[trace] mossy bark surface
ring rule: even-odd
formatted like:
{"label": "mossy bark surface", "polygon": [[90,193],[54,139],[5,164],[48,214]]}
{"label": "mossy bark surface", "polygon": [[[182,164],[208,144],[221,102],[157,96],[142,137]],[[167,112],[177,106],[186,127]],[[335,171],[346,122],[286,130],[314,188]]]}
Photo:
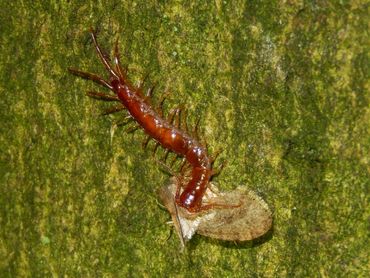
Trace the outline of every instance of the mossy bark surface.
{"label": "mossy bark surface", "polygon": [[[18,1],[0,3],[0,277],[95,277],[364,277],[369,275],[369,121],[369,64],[368,7],[364,1],[221,1],[84,1]],[[231,190],[241,185],[255,191],[269,203],[274,212],[274,229],[260,240],[244,243],[222,242],[197,236],[190,241],[185,252],[179,252],[179,241],[166,223],[170,216],[158,203],[157,189],[168,181],[169,176],[162,172],[151,155],[152,142],[145,151],[140,147],[144,137],[141,130],[129,135],[124,128],[113,128],[120,116],[100,117],[99,113],[110,105],[86,98],[85,91],[100,90],[99,86],[68,74],[68,66],[104,75],[104,69],[98,60],[88,33],[90,25],[98,30],[98,39],[109,54],[118,37],[123,63],[128,66],[130,79],[136,83],[149,73],[145,87],[156,85],[154,98],[158,100],[166,92],[171,93],[164,109],[184,105],[187,109],[189,126],[201,119],[202,138],[206,138],[211,152],[223,149],[220,159],[229,163],[215,180],[222,190]]]}

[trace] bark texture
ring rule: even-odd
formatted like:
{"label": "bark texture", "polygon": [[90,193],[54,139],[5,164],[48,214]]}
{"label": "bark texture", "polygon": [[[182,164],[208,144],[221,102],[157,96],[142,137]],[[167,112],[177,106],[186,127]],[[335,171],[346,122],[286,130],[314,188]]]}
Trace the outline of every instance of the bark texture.
{"label": "bark texture", "polygon": [[[369,68],[368,5],[361,1],[165,1],[16,1],[0,2],[0,277],[149,277],[153,276],[206,277],[363,277],[369,273],[369,117]],[[118,37],[123,63],[128,66],[130,78],[138,83],[149,72],[147,86],[156,84],[155,99],[170,91],[170,98],[165,104],[166,109],[183,103],[188,109],[188,124],[194,126],[197,117],[201,117],[201,130],[212,151],[223,148],[220,160],[228,160],[227,166],[215,180],[221,190],[229,190],[241,185],[259,193],[274,210],[274,229],[267,237],[242,244],[229,243],[195,236],[184,253],[179,252],[179,242],[174,234],[170,237],[169,215],[158,203],[157,190],[170,178],[160,170],[150,153],[141,149],[142,133],[130,134],[112,124],[118,117],[102,117],[98,114],[109,104],[93,101],[83,94],[89,90],[99,90],[97,85],[67,74],[68,67],[104,74],[104,70],[97,60],[88,32],[90,26],[99,29],[98,37],[109,54]]]}

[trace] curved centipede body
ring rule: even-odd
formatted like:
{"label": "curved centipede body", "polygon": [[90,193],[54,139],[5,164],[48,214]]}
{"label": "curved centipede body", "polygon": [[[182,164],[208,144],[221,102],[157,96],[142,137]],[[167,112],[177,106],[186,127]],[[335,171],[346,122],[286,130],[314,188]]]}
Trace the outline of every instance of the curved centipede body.
{"label": "curved centipede body", "polygon": [[[190,178],[184,179],[178,177],[179,183],[175,198],[176,204],[186,209],[190,212],[199,212],[218,205],[216,204],[202,204],[202,200],[212,175],[215,173],[212,169],[212,164],[214,160],[209,156],[206,148],[195,138],[191,136],[189,132],[181,130],[179,126],[175,126],[172,122],[166,119],[151,106],[148,97],[144,95],[141,88],[137,88],[132,85],[128,79],[126,73],[121,67],[117,44],[117,42],[114,49],[114,58],[112,63],[103,53],[97,41],[96,34],[91,29],[91,36],[100,60],[109,74],[109,82],[95,74],[73,69],[68,69],[71,73],[80,77],[91,80],[111,90],[114,94],[113,96],[97,92],[89,92],[88,95],[94,98],[109,101],[119,101],[124,107],[116,107],[106,112],[107,114],[126,109],[133,120],[136,121],[148,136],[156,141],[164,148],[175,153],[180,156],[184,157],[191,167],[191,174]],[[182,184],[181,180],[186,180],[186,184]]]}

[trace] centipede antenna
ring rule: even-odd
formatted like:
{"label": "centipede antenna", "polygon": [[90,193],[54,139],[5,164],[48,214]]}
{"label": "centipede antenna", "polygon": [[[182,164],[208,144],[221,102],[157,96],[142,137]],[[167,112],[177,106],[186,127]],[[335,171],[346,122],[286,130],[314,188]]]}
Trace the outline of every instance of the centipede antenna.
{"label": "centipede antenna", "polygon": [[106,101],[115,101],[119,102],[120,101],[118,97],[116,96],[111,96],[107,94],[99,92],[93,91],[89,91],[85,94],[88,96],[94,99]]}
{"label": "centipede antenna", "polygon": [[85,79],[91,80],[97,83],[98,84],[108,88],[108,89],[113,90],[113,88],[108,82],[97,75],[92,73],[86,72],[85,72],[71,68],[68,68],[69,72],[77,76],[81,77]]}
{"label": "centipede antenna", "polygon": [[109,72],[114,77],[119,79],[119,74],[117,74],[110,64],[107,59],[104,55],[102,50],[97,41],[96,35],[94,30],[91,27],[90,31],[91,35],[93,41],[99,57],[101,61],[105,67]]}
{"label": "centipede antenna", "polygon": [[110,63],[112,62],[112,61],[109,55],[105,49],[101,49],[103,56],[109,64]]}
{"label": "centipede antenna", "polygon": [[122,111],[126,109],[122,104],[120,105],[114,106],[109,108],[104,111],[101,115],[107,115]]}

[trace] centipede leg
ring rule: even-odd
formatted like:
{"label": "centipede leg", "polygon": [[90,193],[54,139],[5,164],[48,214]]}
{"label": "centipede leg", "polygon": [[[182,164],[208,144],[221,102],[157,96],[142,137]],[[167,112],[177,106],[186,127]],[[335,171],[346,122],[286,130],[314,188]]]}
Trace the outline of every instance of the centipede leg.
{"label": "centipede leg", "polygon": [[170,150],[168,149],[166,149],[165,154],[163,158],[161,160],[165,163],[167,159],[170,152]]}
{"label": "centipede leg", "polygon": [[182,172],[184,167],[186,163],[186,161],[183,157],[181,164],[180,169],[179,169],[182,174]]}
{"label": "centipede leg", "polygon": [[142,146],[144,149],[146,148],[151,138],[152,140],[152,137],[150,136],[146,136],[148,137],[144,140],[146,141],[143,141]]}
{"label": "centipede leg", "polygon": [[180,184],[181,185],[182,181],[181,183],[182,179],[181,176],[175,173],[171,168],[161,161],[156,159],[154,160],[167,172],[172,176],[175,177],[179,185]]}
{"label": "centipede leg", "polygon": [[203,139],[202,142],[201,142],[207,151],[208,153],[209,149],[208,146],[209,148],[209,145],[206,139]]}
{"label": "centipede leg", "polygon": [[166,93],[162,95],[159,101],[159,106],[158,104],[156,111],[157,109],[157,111],[160,115],[162,118],[164,115],[164,103],[166,99],[167,99],[170,94],[171,93],[167,92]]}
{"label": "centipede leg", "polygon": [[211,160],[211,164],[213,164],[216,160],[220,154],[220,153],[224,151],[221,149],[219,149],[219,151],[218,149],[210,159]]}
{"label": "centipede leg", "polygon": [[153,86],[149,88],[146,93],[144,99],[144,101],[150,101],[153,95],[153,92],[155,87]]}
{"label": "centipede leg", "polygon": [[181,120],[183,124],[182,124],[187,133],[189,132],[189,129],[187,121],[187,110],[185,109],[183,110],[182,111],[181,116]]}
{"label": "centipede leg", "polygon": [[112,114],[117,112],[122,111],[126,109],[123,105],[117,105],[119,106],[114,106],[105,110],[102,114],[103,115],[107,115]]}
{"label": "centipede leg", "polygon": [[183,160],[179,170],[182,175],[184,175],[185,172],[187,167],[185,167],[187,164],[187,162],[185,158],[183,158]]}
{"label": "centipede leg", "polygon": [[182,105],[179,109],[178,115],[177,116],[176,127],[180,129],[181,129],[183,125],[182,121],[183,123],[183,114],[185,109]]}
{"label": "centipede leg", "polygon": [[179,108],[177,108],[171,111],[169,116],[168,118],[168,122],[171,124],[173,124],[176,116],[178,114],[179,110]]}
{"label": "centipede leg", "polygon": [[107,94],[99,92],[91,91],[89,91],[85,94],[88,96],[94,99],[106,101],[115,101],[119,102],[120,101],[118,97],[116,96],[111,96]]}
{"label": "centipede leg", "polygon": [[170,167],[173,167],[174,164],[179,156],[179,155],[176,154],[173,158],[171,162],[170,163]]}
{"label": "centipede leg", "polygon": [[154,156],[160,144],[159,142],[156,142],[155,146],[153,150],[153,154],[152,152],[153,156]]}
{"label": "centipede leg", "polygon": [[166,95],[164,96],[162,96],[161,100],[160,98],[158,109],[157,107],[158,112],[162,118],[164,113],[163,112],[164,101],[166,100]]}
{"label": "centipede leg", "polygon": [[175,126],[180,129],[181,127],[181,115],[184,108],[182,104],[178,109],[177,107],[177,112],[175,116]]}
{"label": "centipede leg", "polygon": [[149,76],[149,73],[145,74],[145,75],[141,81],[140,83],[139,81],[138,87],[137,85],[138,89],[142,89],[144,87],[144,83],[145,83]]}
{"label": "centipede leg", "polygon": [[123,70],[121,66],[120,59],[120,55],[118,47],[118,38],[115,43],[114,52],[114,62],[116,70],[119,76],[123,79],[125,79],[126,78],[127,70]]}
{"label": "centipede leg", "polygon": [[113,87],[105,80],[99,76],[95,74],[87,72],[85,72],[71,68],[68,68],[69,72],[77,76],[81,77],[85,79],[91,80],[103,86],[109,88],[107,89],[113,90]]}
{"label": "centipede leg", "polygon": [[181,177],[180,177],[177,179],[178,183],[176,187],[175,200],[176,203],[180,203],[180,196],[181,190],[183,186]]}
{"label": "centipede leg", "polygon": [[138,125],[134,125],[136,126],[133,126],[127,129],[126,132],[128,133],[132,133],[140,128],[140,126]]}
{"label": "centipede leg", "polygon": [[199,140],[198,130],[199,128],[200,118],[198,118],[195,125],[193,132],[193,133],[197,140]]}
{"label": "centipede leg", "polygon": [[219,175],[226,165],[227,163],[228,162],[224,161],[217,167],[216,171],[214,168],[212,171],[211,176],[213,177]]}
{"label": "centipede leg", "polygon": [[115,127],[116,125],[117,127],[126,125],[132,121],[133,121],[133,118],[129,115],[127,116],[123,119],[115,123]]}
{"label": "centipede leg", "polygon": [[155,86],[150,87],[147,91],[146,97],[147,96],[148,97],[152,97],[153,95],[153,91],[154,93]]}

